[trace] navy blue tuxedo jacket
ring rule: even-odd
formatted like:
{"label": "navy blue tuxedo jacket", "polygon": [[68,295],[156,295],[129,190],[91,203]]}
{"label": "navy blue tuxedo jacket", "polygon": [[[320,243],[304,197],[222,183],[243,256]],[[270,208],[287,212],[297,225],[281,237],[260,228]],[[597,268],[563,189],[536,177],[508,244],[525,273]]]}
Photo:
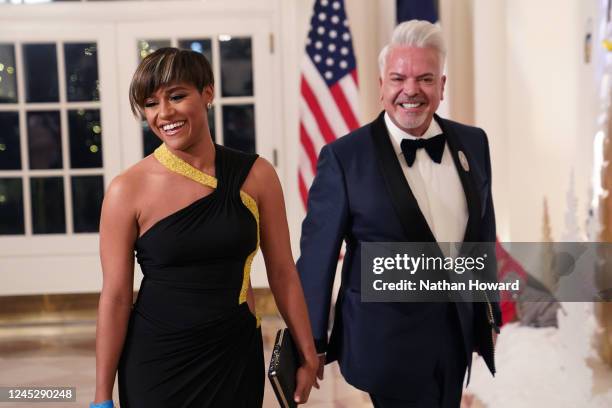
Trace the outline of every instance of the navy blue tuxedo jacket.
{"label": "navy blue tuxedo jacket", "polygon": [[[422,388],[431,376],[438,351],[449,340],[437,335],[440,321],[444,321],[448,303],[365,303],[360,300],[361,242],[436,242],[434,237],[402,172],[399,161],[393,149],[384,120],[384,111],[376,120],[325,146],[320,152],[316,176],[309,192],[307,215],[302,225],[301,254],[297,266],[304,290],[317,351],[327,353],[327,362],[338,360],[344,377],[351,384],[370,393],[401,398]],[[487,137],[482,129],[464,125],[435,116],[445,135],[466,195],[469,215],[464,242],[495,242],[496,235],[494,212],[491,194],[491,170]],[[490,315],[498,325],[501,319],[498,304],[492,303],[456,303],[462,339],[469,365],[473,349],[479,349],[493,373],[494,367]],[[333,328],[328,342],[328,326],[333,283],[342,241],[347,243],[339,295],[336,303]],[[458,158],[458,151],[464,152],[469,164],[469,171],[465,171]]]}

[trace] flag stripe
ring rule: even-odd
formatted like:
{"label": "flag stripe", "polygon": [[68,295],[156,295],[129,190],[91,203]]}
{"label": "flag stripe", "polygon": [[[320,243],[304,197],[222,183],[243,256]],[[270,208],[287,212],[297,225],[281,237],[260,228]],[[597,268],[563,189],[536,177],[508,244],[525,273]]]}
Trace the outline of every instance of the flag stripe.
{"label": "flag stripe", "polygon": [[301,90],[308,107],[309,107],[325,141],[329,143],[335,140],[335,134],[331,129],[326,117],[322,110],[309,85],[306,80],[302,80]]}
{"label": "flag stripe", "polygon": [[305,183],[301,172],[298,172],[298,180],[300,193],[304,206],[306,207],[307,200],[308,194],[308,188]]}
{"label": "flag stripe", "polygon": [[311,140],[306,131],[306,130],[302,124],[300,124],[300,141],[304,150],[308,157],[311,167],[313,174],[316,173],[317,153]]}
{"label": "flag stripe", "polygon": [[358,87],[358,80],[357,71],[355,70],[351,72],[351,76],[353,79],[356,86]]}
{"label": "flag stripe", "polygon": [[311,90],[321,106],[325,107],[325,115],[334,134],[338,137],[348,133],[349,129],[346,125],[338,108],[330,92],[329,88],[310,59],[306,59],[303,63],[303,75]]}
{"label": "flag stripe", "polygon": [[317,123],[305,100],[302,98],[300,102],[300,109],[301,119],[300,124],[304,126],[312,142],[315,147],[315,151],[318,153],[320,150],[327,142],[321,133]]}
{"label": "flag stripe", "polygon": [[341,112],[346,123],[348,128],[352,129],[358,127],[358,121],[351,107],[346,98],[342,88],[340,82],[338,82],[330,88],[331,93]]}
{"label": "flag stripe", "polygon": [[306,152],[302,147],[299,151],[299,160],[300,164],[299,168],[304,180],[309,187],[314,178],[316,173],[316,161],[314,169],[310,164],[310,160]]}
{"label": "flag stripe", "polygon": [[357,85],[354,80],[352,76],[347,76],[338,82],[340,85],[343,91],[347,101],[350,105],[353,113],[356,118],[359,117],[359,108],[358,110],[359,102],[359,94]]}

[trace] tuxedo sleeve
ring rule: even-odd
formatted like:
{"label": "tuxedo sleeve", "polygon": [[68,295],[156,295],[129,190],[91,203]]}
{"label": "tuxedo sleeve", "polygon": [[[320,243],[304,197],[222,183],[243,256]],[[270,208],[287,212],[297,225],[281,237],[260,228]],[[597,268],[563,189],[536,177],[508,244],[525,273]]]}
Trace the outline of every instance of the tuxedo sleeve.
{"label": "tuxedo sleeve", "polygon": [[326,352],[328,324],[333,284],[339,256],[340,249],[345,233],[348,216],[348,209],[345,180],[341,167],[330,145],[323,147],[320,153],[317,166],[317,173],[309,192],[306,218],[303,222],[300,244],[300,256],[297,263],[297,267],[303,288],[307,305],[317,352],[321,353]]}
{"label": "tuxedo sleeve", "polygon": [[[485,147],[485,159],[486,173],[489,180],[487,199],[486,206],[484,213],[483,220],[484,229],[483,234],[483,241],[488,243],[488,245],[492,250],[491,252],[494,260],[493,265],[494,281],[497,281],[497,262],[495,258],[495,244],[497,239],[496,232],[496,224],[494,208],[492,196],[492,176],[490,154],[490,150],[487,135],[483,130],[484,145]],[[491,303],[496,326],[500,327],[502,323],[502,315],[500,306],[498,301],[492,301]],[[495,296],[495,300],[499,298],[499,296]]]}

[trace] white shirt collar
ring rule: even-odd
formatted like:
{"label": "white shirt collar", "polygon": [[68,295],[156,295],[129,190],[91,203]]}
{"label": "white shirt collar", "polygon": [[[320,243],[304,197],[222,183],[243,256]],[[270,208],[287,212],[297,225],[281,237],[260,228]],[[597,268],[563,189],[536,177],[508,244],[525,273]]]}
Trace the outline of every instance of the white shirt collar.
{"label": "white shirt collar", "polygon": [[400,146],[401,140],[405,138],[412,139],[427,139],[439,135],[443,133],[441,128],[434,118],[432,120],[428,128],[422,136],[418,137],[410,134],[401,129],[393,123],[387,112],[385,112],[384,117],[385,123],[388,130],[393,147],[397,155],[403,154]]}

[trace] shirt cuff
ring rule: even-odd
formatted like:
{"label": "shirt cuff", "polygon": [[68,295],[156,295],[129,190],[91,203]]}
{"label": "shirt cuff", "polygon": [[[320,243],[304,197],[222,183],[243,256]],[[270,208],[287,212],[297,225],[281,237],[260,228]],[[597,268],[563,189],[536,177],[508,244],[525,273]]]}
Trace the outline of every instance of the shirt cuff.
{"label": "shirt cuff", "polygon": [[327,350],[327,339],[316,339],[315,337],[314,341],[317,354],[325,354]]}

